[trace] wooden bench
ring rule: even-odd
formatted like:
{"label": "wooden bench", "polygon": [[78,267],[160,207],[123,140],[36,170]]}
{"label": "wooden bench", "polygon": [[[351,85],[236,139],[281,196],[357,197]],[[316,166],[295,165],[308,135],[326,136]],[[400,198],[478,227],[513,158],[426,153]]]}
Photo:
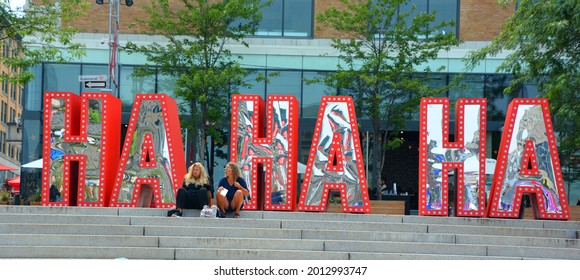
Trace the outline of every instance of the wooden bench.
{"label": "wooden bench", "polygon": [[[574,206],[569,206],[570,214],[571,218],[570,221],[580,221],[580,206]],[[523,220],[524,219],[536,219],[534,215],[534,212],[532,208],[524,208]]]}
{"label": "wooden bench", "polygon": [[[405,201],[380,200],[370,200],[371,208],[371,214],[379,214],[400,215],[405,215]],[[328,204],[326,212],[333,213],[343,213],[342,206],[341,204]]]}

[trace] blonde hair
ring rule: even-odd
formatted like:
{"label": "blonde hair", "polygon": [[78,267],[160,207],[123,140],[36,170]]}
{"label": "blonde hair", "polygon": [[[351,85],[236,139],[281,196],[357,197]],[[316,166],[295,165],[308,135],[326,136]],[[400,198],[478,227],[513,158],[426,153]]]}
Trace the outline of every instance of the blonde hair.
{"label": "blonde hair", "polygon": [[[200,184],[205,184],[209,185],[210,184],[208,176],[206,171],[203,165],[199,162],[196,162],[190,166],[187,173],[184,178],[185,183],[188,184],[193,184],[191,183]],[[195,167],[199,167],[200,173],[199,178],[195,178],[193,174],[193,171]]]}
{"label": "blonde hair", "polygon": [[234,180],[237,180],[240,176],[241,178],[241,172],[239,166],[234,162],[230,162],[226,165],[232,170],[232,174],[234,178]]}

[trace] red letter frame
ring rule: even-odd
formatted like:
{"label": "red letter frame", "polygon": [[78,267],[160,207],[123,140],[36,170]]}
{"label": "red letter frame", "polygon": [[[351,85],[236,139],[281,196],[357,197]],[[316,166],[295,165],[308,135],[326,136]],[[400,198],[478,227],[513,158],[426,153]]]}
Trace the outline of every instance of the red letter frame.
{"label": "red letter frame", "polygon": [[[108,206],[110,195],[110,187],[113,183],[118,163],[118,157],[120,142],[121,101],[108,93],[82,93],[82,97],[70,92],[45,92],[44,97],[43,154],[42,195],[42,206],[78,206],[101,207]],[[62,196],[50,198],[50,190],[52,184]]]}
{"label": "red letter frame", "polygon": [[456,111],[455,142],[449,141],[449,98],[423,98],[421,102],[420,121],[419,194],[419,214],[429,216],[448,216],[449,188],[449,173],[453,168],[457,177],[453,182],[455,189],[455,216],[473,216],[480,217],[485,215],[485,192],[486,180],[485,175],[486,153],[486,100],[482,98],[461,98],[457,100]]}
{"label": "red letter frame", "polygon": [[517,98],[512,101],[508,109],[492,186],[488,211],[488,217],[509,218],[519,218],[523,195],[527,194],[531,197],[531,202],[536,218],[555,220],[569,220],[570,216],[567,198],[560,165],[555,137],[550,115],[548,100],[544,98]]}
{"label": "red letter frame", "polygon": [[231,132],[231,150],[230,155],[231,161],[236,162],[240,165],[242,175],[246,181],[251,194],[251,202],[243,208],[253,210],[258,209],[260,183],[259,181],[261,170],[264,170],[265,184],[265,191],[264,210],[282,210],[293,211],[296,199],[297,165],[298,113],[298,102],[293,95],[268,95],[266,134],[265,138],[263,121],[264,103],[263,99],[257,95],[233,94]]}
{"label": "red letter frame", "polygon": [[175,192],[180,187],[186,171],[177,104],[172,98],[165,94],[137,94],[135,99],[125,140],[110,203],[111,207],[145,207],[168,208],[175,206]]}
{"label": "red letter frame", "polygon": [[354,110],[354,103],[352,97],[346,96],[324,96],[321,103],[310,150],[310,155],[307,164],[298,207],[298,211],[326,211],[330,190],[339,190],[343,212],[371,213],[366,177],[359,138],[358,124]]}

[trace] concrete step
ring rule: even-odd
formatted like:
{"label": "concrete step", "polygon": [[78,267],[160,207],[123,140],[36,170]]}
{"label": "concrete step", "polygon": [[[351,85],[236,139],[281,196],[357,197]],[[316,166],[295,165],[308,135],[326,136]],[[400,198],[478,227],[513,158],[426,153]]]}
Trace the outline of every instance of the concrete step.
{"label": "concrete step", "polygon": [[476,235],[454,234],[415,233],[385,232],[351,231],[329,230],[302,230],[302,239],[340,240],[354,240],[377,241],[404,242],[439,243],[456,244],[491,245],[509,245],[520,246],[543,247],[568,248],[580,249],[580,239],[554,238],[536,238],[524,237],[502,236]]}
{"label": "concrete step", "polygon": [[[300,220],[327,221],[358,222],[396,223],[429,225],[433,224],[479,226],[492,227],[514,227],[537,228],[562,229],[580,230],[580,222],[574,221],[555,221],[533,220],[505,219],[474,218],[460,217],[436,217],[414,216],[390,215],[370,214],[372,215],[358,214],[303,212],[263,211],[242,211],[242,219],[249,219]],[[133,217],[139,216],[158,217],[165,217],[168,209],[146,208],[109,208],[87,207],[52,207],[8,205],[6,206],[0,206],[0,214],[6,213],[19,214],[53,215],[57,214],[70,215],[85,215],[108,216]],[[199,217],[199,210],[184,210],[184,217]]]}
{"label": "concrete step", "polygon": [[125,235],[86,235],[64,234],[0,234],[0,246],[71,246],[94,247],[149,247],[154,248],[159,247],[159,237],[147,236]]}
{"label": "concrete step", "polygon": [[26,258],[24,259],[37,258],[66,259],[113,259],[117,258],[138,259],[175,260],[175,249],[171,248],[147,247],[113,247],[109,246],[99,247],[69,246],[0,246],[0,258]]}
{"label": "concrete step", "polygon": [[122,257],[132,259],[298,259],[302,260],[367,259],[580,259],[580,222],[467,218],[451,217],[430,217],[326,213],[242,211],[242,219],[223,219],[199,218],[199,210],[186,210],[183,218],[166,218],[167,209],[5,206],[0,208],[0,258],[87,258],[108,259]]}

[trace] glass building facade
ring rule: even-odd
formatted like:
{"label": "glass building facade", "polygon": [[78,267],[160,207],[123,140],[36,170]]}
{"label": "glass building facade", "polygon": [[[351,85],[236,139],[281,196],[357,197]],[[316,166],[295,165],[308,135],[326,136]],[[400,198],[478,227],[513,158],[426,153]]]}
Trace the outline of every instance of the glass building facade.
{"label": "glass building facade", "polygon": [[[339,90],[320,83],[310,83],[305,81],[324,76],[336,70],[339,60],[336,55],[331,55],[330,38],[326,38],[324,31],[317,31],[314,18],[316,13],[324,9],[323,5],[333,1],[297,0],[275,0],[272,5],[263,10],[263,19],[256,33],[248,37],[249,49],[232,46],[232,53],[240,58],[241,65],[252,72],[245,81],[253,86],[239,88],[237,92],[261,95],[265,100],[269,94],[288,94],[295,95],[300,104],[299,162],[306,163],[313,133],[318,107],[322,96],[340,94]],[[507,107],[512,99],[518,97],[537,97],[537,91],[534,86],[524,85],[512,95],[505,95],[503,91],[511,81],[510,75],[495,72],[503,58],[491,58],[467,73],[462,59],[468,51],[481,47],[481,42],[468,41],[429,62],[431,70],[445,66],[445,72],[422,74],[425,83],[437,87],[447,86],[454,79],[460,79],[462,87],[448,91],[441,97],[449,97],[451,102],[464,97],[487,98],[488,105],[487,144],[488,158],[496,158]],[[78,61],[64,64],[45,62],[31,70],[37,77],[25,87],[23,120],[24,128],[23,135],[22,162],[26,163],[41,158],[41,123],[42,93],[46,91],[69,91],[77,94],[101,90],[85,88],[79,81],[79,75],[106,75],[108,68],[108,49],[97,42],[101,40],[104,34],[94,33],[81,36],[88,46],[86,57]],[[119,87],[115,93],[122,100],[123,116],[122,135],[136,93],[167,93],[172,97],[176,79],[159,74],[143,77],[134,77],[132,73],[136,67],[144,64],[146,59],[143,55],[120,53],[118,73]],[[439,32],[453,33],[461,39],[461,25],[469,21],[461,18],[461,1],[411,0],[409,5],[400,7],[398,13],[410,12],[410,5],[415,5],[416,9],[413,14],[437,11],[436,22],[453,21],[458,24]],[[406,141],[400,149],[387,155],[387,162],[404,162],[418,158],[419,107],[409,120],[401,136]],[[417,170],[400,166],[389,169],[381,175],[391,179],[386,183],[392,183],[395,179],[402,192],[417,193]],[[357,116],[361,124],[360,130],[364,156],[371,157],[373,152],[368,150],[372,130],[367,116]],[[40,183],[40,173],[38,169],[22,169],[24,183],[33,186]],[[156,40],[133,34],[122,34],[121,45],[127,41],[145,43]],[[269,82],[255,82],[258,75],[268,77]],[[222,177],[218,168],[213,178]],[[370,163],[370,159],[366,157],[365,162]]]}

